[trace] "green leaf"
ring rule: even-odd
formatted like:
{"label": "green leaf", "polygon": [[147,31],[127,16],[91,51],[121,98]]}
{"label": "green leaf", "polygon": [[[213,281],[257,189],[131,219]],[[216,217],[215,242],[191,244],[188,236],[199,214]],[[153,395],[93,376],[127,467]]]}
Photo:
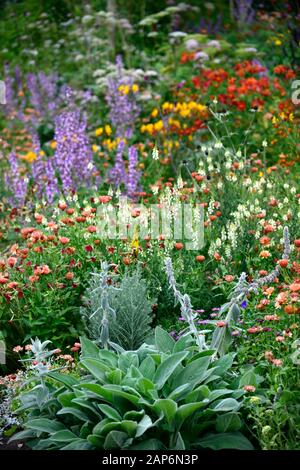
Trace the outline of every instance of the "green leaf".
{"label": "green leaf", "polygon": [[186,350],[182,352],[174,353],[162,362],[158,367],[155,373],[154,378],[154,383],[156,384],[157,390],[161,389],[175,370],[180,363],[187,357],[188,353]]}
{"label": "green leaf", "polygon": [[165,447],[162,442],[156,439],[150,439],[143,441],[140,443],[130,447],[129,450],[160,450],[165,449]]}
{"label": "green leaf", "polygon": [[129,351],[127,351],[118,357],[118,366],[123,372],[124,370],[125,374],[132,364],[133,365],[137,367],[139,367],[139,359],[137,354],[133,352]]}
{"label": "green leaf", "polygon": [[236,410],[240,407],[240,403],[236,400],[232,398],[225,398],[225,399],[218,401],[213,407],[209,407],[215,411],[229,411]]}
{"label": "green leaf", "polygon": [[218,375],[223,376],[227,370],[229,370],[232,366],[234,358],[236,355],[237,354],[233,352],[225,355],[216,361],[213,364],[216,368],[215,372],[217,376]]}
{"label": "green leaf", "polygon": [[137,421],[142,418],[145,414],[145,410],[142,410],[138,411],[129,411],[125,413],[123,418],[127,420],[130,420]]}
{"label": "green leaf", "polygon": [[193,385],[192,385],[188,383],[186,384],[184,384],[178,387],[169,394],[168,398],[174,401],[180,400],[184,398],[192,389]]}
{"label": "green leaf", "polygon": [[34,438],[36,435],[36,433],[34,429],[28,429],[19,432],[15,434],[9,439],[8,443],[18,440],[25,440],[30,438]]}
{"label": "green leaf", "polygon": [[124,432],[112,430],[106,437],[103,448],[108,450],[113,449],[121,449],[123,445],[126,441],[128,439],[128,435]]}
{"label": "green leaf", "polygon": [[92,375],[102,383],[105,383],[106,372],[110,372],[112,370],[108,366],[98,359],[90,358],[83,358],[80,362]]}
{"label": "green leaf", "polygon": [[99,404],[98,406],[102,413],[104,414],[109,418],[114,420],[115,421],[119,421],[122,419],[118,411],[109,405],[105,404]]}
{"label": "green leaf", "polygon": [[168,399],[160,399],[155,401],[153,405],[150,406],[156,411],[158,415],[163,414],[163,415],[169,423],[174,419],[177,408],[177,403],[172,400]]}
{"label": "green leaf", "polygon": [[205,379],[204,373],[205,373],[211,361],[211,356],[204,356],[186,365],[182,371],[174,378],[173,385],[176,388],[184,384],[191,384],[196,385]]}
{"label": "green leaf", "polygon": [[74,392],[67,391],[58,395],[57,398],[58,402],[63,406],[72,406],[72,401],[76,396]]}
{"label": "green leaf", "polygon": [[181,427],[185,420],[195,413],[198,410],[205,407],[207,404],[203,402],[199,402],[195,403],[190,403],[182,405],[177,409],[175,417],[176,425],[178,429]]}
{"label": "green leaf", "polygon": [[71,414],[77,418],[82,421],[91,422],[91,421],[87,414],[77,408],[71,407],[64,407],[57,412],[57,415]]}
{"label": "green leaf", "polygon": [[209,434],[204,437],[198,441],[197,440],[197,445],[206,448],[210,448],[214,450],[226,449],[249,450],[253,450],[253,447],[250,441],[244,436],[241,433],[237,432],[235,433]]}
{"label": "green leaf", "polygon": [[44,418],[39,418],[37,419],[33,419],[28,421],[25,425],[27,428],[32,429],[39,431],[44,432],[51,434],[61,430],[65,430],[65,426],[61,423],[57,421]]}
{"label": "green leaf", "polygon": [[152,393],[155,389],[155,387],[153,383],[149,380],[145,378],[141,378],[143,379],[138,380],[136,384],[136,387],[139,392],[147,397],[152,397],[153,395],[153,393]]}
{"label": "green leaf", "polygon": [[178,432],[175,448],[174,450],[185,450],[186,448],[185,449],[185,444],[181,435],[180,432]]}
{"label": "green leaf", "polygon": [[236,324],[238,322],[241,310],[239,306],[237,304],[233,304],[230,309],[229,311],[232,316],[233,319]]}
{"label": "green leaf", "polygon": [[139,369],[143,376],[151,380],[153,379],[155,372],[155,367],[156,369],[155,363],[152,357],[151,356],[147,356],[142,362],[140,365]]}
{"label": "green leaf", "polygon": [[241,428],[242,424],[241,420],[238,414],[234,412],[224,414],[218,416],[216,422],[216,428],[217,432],[222,433],[238,431]]}
{"label": "green leaf", "polygon": [[242,376],[239,383],[239,388],[243,388],[243,386],[247,385],[251,385],[257,388],[258,384],[257,381],[257,377],[252,367],[251,369],[247,370]]}
{"label": "green leaf", "polygon": [[71,390],[73,386],[79,383],[79,381],[72,376],[70,376],[72,375],[62,374],[58,372],[48,372],[48,377],[50,377],[59,382],[64,384],[67,388],[71,388]]}
{"label": "green leaf", "polygon": [[76,440],[79,438],[74,433],[67,429],[56,432],[50,436],[50,438],[51,441],[65,442],[70,442],[74,440],[75,439]]}
{"label": "green leaf", "polygon": [[138,424],[136,431],[136,438],[142,436],[147,430],[153,426],[153,424],[151,418],[147,415],[146,414]]}
{"label": "green leaf", "polygon": [[137,423],[135,421],[127,420],[122,420],[124,421],[117,422],[113,422],[105,424],[102,428],[100,432],[103,436],[107,435],[110,431],[114,430],[118,430],[124,432],[130,437],[134,437],[136,432],[137,427]]}
{"label": "green leaf", "polygon": [[209,401],[212,402],[216,400],[225,395],[229,395],[233,393],[233,391],[232,390],[224,389],[221,389],[217,390],[213,390],[209,395]]}
{"label": "green leaf", "polygon": [[105,363],[109,363],[110,366],[115,367],[117,366],[118,360],[118,355],[115,353],[106,349],[99,349],[98,352],[98,358]]}
{"label": "green leaf", "polygon": [[83,337],[80,337],[81,351],[81,358],[93,358],[98,359],[99,357],[99,352],[100,350],[96,344],[85,336],[81,336]]}
{"label": "green leaf", "polygon": [[124,374],[120,369],[114,369],[116,370],[111,370],[110,372],[106,374],[107,378],[107,381],[113,384],[115,384],[120,385],[122,381]]}
{"label": "green leaf", "polygon": [[164,330],[160,327],[158,325],[155,329],[155,344],[158,350],[167,353],[172,353],[175,344],[175,340]]}
{"label": "green leaf", "polygon": [[192,344],[192,337],[189,335],[183,335],[179,340],[175,342],[173,349],[173,353],[183,351],[191,344]]}
{"label": "green leaf", "polygon": [[92,445],[84,439],[79,439],[78,437],[78,439],[71,442],[65,446],[60,449],[62,450],[93,450],[95,446]]}
{"label": "green leaf", "polygon": [[211,344],[211,348],[215,349],[218,353],[221,356],[226,355],[225,354],[229,347],[232,342],[232,339],[228,326],[224,326],[226,327],[216,327],[212,336]]}
{"label": "green leaf", "polygon": [[115,385],[108,385],[102,386],[97,384],[85,383],[81,383],[80,387],[91,391],[93,393],[101,397],[110,403],[114,405],[119,397],[127,400],[131,402],[132,404],[137,405],[139,401],[139,397],[135,395],[123,391],[121,386]]}

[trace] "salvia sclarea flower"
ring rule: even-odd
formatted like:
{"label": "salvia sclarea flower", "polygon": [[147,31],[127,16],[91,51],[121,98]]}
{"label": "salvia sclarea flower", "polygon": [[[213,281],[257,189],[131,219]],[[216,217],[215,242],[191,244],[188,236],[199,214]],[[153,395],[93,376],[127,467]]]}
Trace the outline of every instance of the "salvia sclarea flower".
{"label": "salvia sclarea flower", "polygon": [[136,148],[137,147],[131,146],[128,149],[128,171],[126,177],[126,190],[127,194],[130,198],[134,198],[135,194],[136,193],[138,189],[138,185],[141,174],[141,173],[138,169],[137,171],[138,157],[138,152]]}
{"label": "salvia sclarea flower", "polygon": [[82,116],[80,111],[73,103],[68,110],[64,111],[57,116],[55,120],[55,132],[54,139],[56,142],[56,146],[54,158],[54,166],[61,179],[63,190],[67,192],[71,190],[75,190],[83,184],[90,186],[92,181],[92,177],[95,170],[91,148],[87,134],[86,129],[87,124],[85,116]]}
{"label": "salvia sclarea flower", "polygon": [[29,180],[28,180],[27,176],[21,176],[16,154],[13,151],[9,156],[8,160],[10,167],[9,174],[5,174],[5,181],[6,185],[13,194],[10,198],[11,204],[20,207],[24,205],[27,193],[28,185]]}
{"label": "salvia sclarea flower", "polygon": [[115,162],[113,167],[110,171],[109,174],[109,178],[113,184],[114,186],[119,187],[124,181],[125,183],[126,175],[125,163],[123,159],[123,154],[125,146],[125,142],[122,138],[118,143],[117,148]]}
{"label": "salvia sclarea flower", "polygon": [[53,159],[49,158],[48,158],[45,163],[45,174],[46,178],[45,187],[45,194],[47,202],[51,204],[54,200],[55,196],[59,194],[58,182],[55,173],[55,171],[53,163]]}
{"label": "salvia sclarea flower", "polygon": [[121,55],[116,58],[117,72],[116,77],[109,79],[107,88],[106,99],[109,109],[109,117],[113,127],[115,128],[117,137],[131,138],[135,122],[139,116],[140,112],[140,109],[137,103],[134,93],[129,92],[131,91],[133,83],[133,79],[124,75],[123,66]]}
{"label": "salvia sclarea flower", "polygon": [[10,69],[8,64],[6,64],[4,68],[4,72],[5,94],[5,100],[6,102],[4,108],[5,113],[10,114],[17,111],[18,105],[18,96],[17,81],[13,75],[11,74]]}
{"label": "salvia sclarea flower", "polygon": [[177,287],[177,285],[174,274],[172,261],[170,257],[167,257],[164,262],[169,285],[173,292],[175,300],[180,304],[181,317],[188,323],[188,332],[193,336],[198,347],[200,351],[207,349],[207,346],[205,342],[205,338],[204,334],[198,331],[196,325],[197,317],[197,313],[193,310],[190,298],[187,294],[182,294]]}

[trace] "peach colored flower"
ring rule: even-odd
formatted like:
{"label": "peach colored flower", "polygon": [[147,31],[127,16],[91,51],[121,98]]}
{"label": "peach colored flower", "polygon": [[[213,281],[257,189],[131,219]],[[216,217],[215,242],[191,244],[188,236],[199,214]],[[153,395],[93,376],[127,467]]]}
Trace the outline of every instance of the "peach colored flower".
{"label": "peach colored flower", "polygon": [[246,391],[249,392],[255,392],[256,388],[254,386],[250,385],[246,385],[242,388]]}
{"label": "peach colored flower", "polygon": [[276,367],[280,367],[283,363],[284,362],[280,359],[273,359],[272,362]]}
{"label": "peach colored flower", "polygon": [[262,258],[267,258],[271,256],[270,252],[266,250],[264,250],[260,252],[259,256]]}
{"label": "peach colored flower", "polygon": [[289,287],[289,288],[292,292],[296,292],[300,291],[300,283],[292,283]]}
{"label": "peach colored flower", "polygon": [[67,237],[59,237],[59,241],[64,245],[68,243],[69,243],[70,239]]}

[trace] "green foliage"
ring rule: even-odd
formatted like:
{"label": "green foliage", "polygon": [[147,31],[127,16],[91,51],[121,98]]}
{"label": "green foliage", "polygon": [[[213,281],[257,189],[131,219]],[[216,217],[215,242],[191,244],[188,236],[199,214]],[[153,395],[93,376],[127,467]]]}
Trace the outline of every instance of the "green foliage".
{"label": "green foliage", "polygon": [[[150,331],[151,314],[152,310],[151,307],[155,300],[149,300],[148,289],[146,280],[142,279],[140,270],[136,269],[132,274],[126,274],[121,281],[118,289],[112,288],[108,290],[107,297],[108,303],[115,315],[109,318],[109,337],[111,341],[116,343],[126,350],[133,350],[138,348],[146,339],[149,335]],[[87,307],[81,309],[81,312],[84,317],[88,333],[92,339],[99,340],[100,334],[100,327],[103,317],[103,300],[104,290],[100,289],[98,277],[93,276],[91,280],[85,296]]]}
{"label": "green foliage", "polygon": [[206,448],[223,449],[252,449],[252,445],[241,432],[243,425],[239,411],[242,407],[244,391],[235,387],[236,381],[225,367],[218,367],[220,360],[212,361],[214,351],[198,352],[190,336],[186,336],[184,346],[180,352],[176,349],[177,344],[163,331],[157,328],[154,345],[143,345],[135,351],[124,351],[120,353],[96,348],[94,343],[86,338],[81,338],[82,350],[80,365],[85,371],[81,378],[73,381],[65,380],[68,376],[61,372],[50,372],[39,384],[39,377],[35,378],[37,383],[32,389],[21,394],[19,413],[26,412],[25,429],[11,439],[26,439],[33,449],[73,449],[188,449]]}

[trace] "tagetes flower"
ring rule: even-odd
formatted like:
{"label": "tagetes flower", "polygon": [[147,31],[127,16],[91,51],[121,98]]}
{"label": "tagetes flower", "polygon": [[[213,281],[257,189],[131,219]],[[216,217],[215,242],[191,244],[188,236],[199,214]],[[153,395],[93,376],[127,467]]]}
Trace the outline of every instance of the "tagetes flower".
{"label": "tagetes flower", "polygon": [[37,154],[35,152],[31,151],[30,151],[28,152],[27,152],[25,156],[22,157],[22,159],[30,163],[31,163],[37,159]]}
{"label": "tagetes flower", "polygon": [[99,127],[101,128],[97,128],[95,131],[95,136],[97,137],[102,135],[103,133],[103,127]]}

